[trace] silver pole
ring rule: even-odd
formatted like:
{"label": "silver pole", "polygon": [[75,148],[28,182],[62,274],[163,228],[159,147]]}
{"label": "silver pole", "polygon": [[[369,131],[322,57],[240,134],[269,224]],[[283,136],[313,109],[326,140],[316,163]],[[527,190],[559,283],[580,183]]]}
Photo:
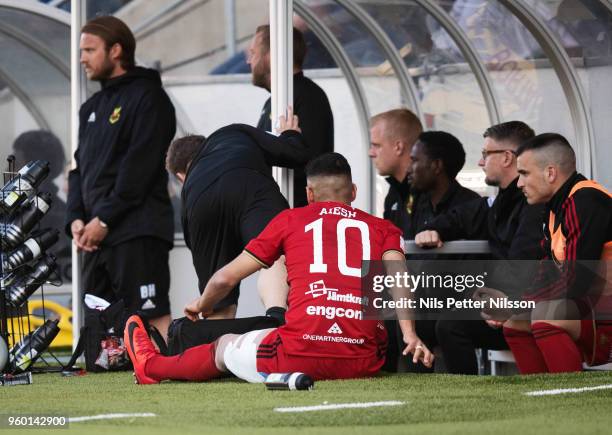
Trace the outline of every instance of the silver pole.
{"label": "silver pole", "polygon": [[[71,0],[71,59],[70,63],[71,73],[71,111],[70,115],[71,123],[70,145],[72,157],[78,145],[78,140],[79,120],[78,115],[81,104],[84,102],[86,95],[86,84],[80,64],[80,51],[79,47],[80,37],[80,30],[86,20],[86,0]],[[82,299],[81,294],[80,257],[77,252],[75,245],[72,245],[72,314],[73,336],[73,352],[79,340],[80,327],[83,323]],[[73,156],[71,165],[74,169],[75,163]]]}
{"label": "silver pole", "polygon": [[[292,22],[293,0],[270,0],[270,57],[271,79],[271,110],[272,132],[276,131],[278,117],[285,112],[288,106],[293,104],[293,27]],[[282,168],[274,168],[273,174],[280,187],[281,192],[285,195],[290,205],[293,205],[293,194],[292,171]]]}
{"label": "silver pole", "polygon": [[227,56],[228,58],[236,54],[236,9],[235,0],[225,0],[225,36],[227,52]]}

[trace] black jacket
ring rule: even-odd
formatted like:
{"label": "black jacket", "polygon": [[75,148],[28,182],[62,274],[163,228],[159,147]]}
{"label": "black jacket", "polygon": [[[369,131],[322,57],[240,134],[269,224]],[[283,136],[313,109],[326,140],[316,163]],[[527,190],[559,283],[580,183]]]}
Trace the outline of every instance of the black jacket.
{"label": "black jacket", "polygon": [[[546,260],[553,260],[549,223],[549,217],[551,212],[555,215],[554,232],[560,229],[565,239],[565,259],[558,264],[552,261],[543,261],[539,276],[527,298],[547,300],[569,297],[578,298],[588,295],[595,297],[601,289],[597,286],[592,287],[593,280],[598,276],[605,277],[605,266],[609,264],[609,258],[603,263],[603,274],[597,269],[595,261],[601,259],[605,243],[612,241],[612,199],[605,193],[593,188],[582,188],[569,197],[572,188],[578,183],[587,179],[576,171],[559,189],[546,205],[543,221],[544,229],[544,237],[542,241]],[[607,281],[597,279],[595,283],[607,282],[609,288],[609,274]]]}
{"label": "black jacket", "polygon": [[70,235],[70,223],[76,219],[87,221],[97,216],[109,226],[109,232],[102,245],[113,245],[136,237],[151,236],[173,243],[173,213],[167,189],[168,177],[164,165],[165,155],[176,130],[176,124],[174,107],[162,87],[160,76],[155,70],[136,67],[125,74],[102,83],[102,88],[81,106],[79,117],[79,145],[75,155],[77,167],[69,173],[69,190],[67,206],[66,232]]}
{"label": "black jacket", "polygon": [[410,230],[407,239],[414,239],[416,234],[424,230],[436,217],[461,204],[480,198],[477,193],[460,185],[456,180],[452,180],[448,189],[434,209],[430,198],[430,194],[422,192],[416,194],[412,209]]}
{"label": "black jacket", "polygon": [[[303,72],[299,72],[294,75],[294,111],[298,118],[304,141],[309,150],[309,160],[320,155],[334,150],[334,139],[333,116],[328,99],[324,91],[310,79],[304,76]],[[295,168],[294,173],[294,208],[307,205],[305,189],[306,181],[303,165]],[[271,99],[268,99],[263,107],[257,127],[266,131],[271,131]]]}
{"label": "black jacket", "polygon": [[[479,198],[460,205],[437,217],[431,222],[425,225],[423,229],[436,230],[444,241],[463,239],[474,240],[488,240],[491,251],[490,259],[495,260],[539,260],[543,253],[540,243],[542,236],[542,218],[544,209],[543,205],[529,205],[522,192],[517,186],[518,177],[505,189],[500,190],[493,203],[490,207],[487,198]],[[518,262],[488,263],[489,275],[488,286],[505,290],[509,292],[524,291],[533,276],[537,263]]]}
{"label": "black jacket", "polygon": [[[192,210],[200,195],[224,174],[232,170],[240,168],[252,169],[272,179],[272,166],[294,168],[303,165],[308,159],[310,154],[302,139],[302,135],[296,131],[289,130],[284,132],[279,137],[245,124],[232,124],[216,131],[207,138],[189,167],[181,194],[183,207],[183,229],[187,233],[188,210]],[[189,240],[189,235],[185,233],[185,241]]]}
{"label": "black jacket", "polygon": [[411,187],[408,181],[408,177],[402,182],[398,181],[392,176],[385,178],[389,185],[389,189],[384,201],[384,207],[383,218],[391,222],[402,230],[404,239],[409,238],[410,232],[411,216],[414,198],[414,196],[411,192]]}
{"label": "black jacket", "polygon": [[475,240],[488,240],[490,245],[492,258],[497,260],[502,259],[520,260],[537,259],[542,258],[542,250],[540,246],[540,241],[542,237],[542,218],[544,209],[542,205],[528,205],[522,192],[517,186],[518,177],[505,190],[501,188],[492,205],[488,205],[488,198],[479,198],[460,205],[437,217],[431,222],[425,225],[423,229],[436,230],[440,235],[441,239],[446,241],[462,239]]}

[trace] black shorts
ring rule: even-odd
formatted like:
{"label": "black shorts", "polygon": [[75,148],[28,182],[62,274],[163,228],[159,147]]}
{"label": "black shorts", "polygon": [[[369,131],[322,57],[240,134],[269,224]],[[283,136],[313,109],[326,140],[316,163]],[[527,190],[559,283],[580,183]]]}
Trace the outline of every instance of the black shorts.
{"label": "black shorts", "polygon": [[[192,209],[186,211],[190,247],[199,282],[199,290],[201,294],[206,284],[212,275],[239,255],[250,240],[256,237],[277,214],[289,206],[274,180],[250,169],[236,169],[226,173],[217,181],[199,196]],[[219,310],[238,302],[239,294],[239,285],[213,308]]]}
{"label": "black shorts", "polygon": [[169,297],[170,275],[168,260],[171,246],[168,242],[154,237],[140,237],[108,247],[104,247],[92,253],[83,253],[82,284],[83,294],[89,293],[105,299],[111,303],[122,298],[131,314],[139,311],[148,318],[156,318],[170,313]]}

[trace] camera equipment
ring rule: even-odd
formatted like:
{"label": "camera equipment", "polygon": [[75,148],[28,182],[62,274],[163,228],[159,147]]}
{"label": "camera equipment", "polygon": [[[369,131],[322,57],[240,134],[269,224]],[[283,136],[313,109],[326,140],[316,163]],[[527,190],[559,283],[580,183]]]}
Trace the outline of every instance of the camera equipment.
{"label": "camera equipment", "polygon": [[4,261],[3,266],[5,272],[13,270],[22,265],[32,260],[37,258],[56,242],[59,238],[59,231],[55,229],[46,229],[32,235],[32,237],[25,241],[23,245],[11,252]]}
{"label": "camera equipment", "polygon": [[28,268],[26,273],[18,277],[11,280],[10,286],[6,287],[7,302],[14,307],[18,308],[25,303],[28,298],[38,289],[57,268],[55,258],[51,253],[42,257],[32,268]]}
{"label": "camera equipment", "polygon": [[10,214],[20,206],[26,199],[34,194],[36,189],[49,173],[49,162],[40,160],[30,162],[20,169],[16,177],[9,181],[0,191],[0,210],[6,214]]}
{"label": "camera equipment", "polygon": [[6,225],[0,233],[2,250],[6,250],[14,248],[24,241],[28,234],[43,217],[47,212],[52,202],[50,193],[41,193],[34,197],[21,208],[8,225]]}
{"label": "camera equipment", "polygon": [[26,371],[47,348],[59,332],[58,324],[60,320],[56,319],[54,320],[48,320],[31,333],[24,337],[22,341],[16,344],[9,352],[9,367],[12,372],[21,372]]}
{"label": "camera equipment", "polygon": [[[57,268],[54,255],[44,253],[59,239],[59,230],[49,229],[32,232],[40,223],[52,204],[52,196],[48,193],[37,194],[37,189],[50,172],[49,163],[43,160],[33,160],[16,172],[14,166],[14,156],[8,156],[8,171],[4,175],[4,185],[0,190],[0,386],[26,384],[32,383],[31,370],[49,371],[55,369],[41,356],[59,333],[59,320],[46,320],[45,300],[44,291],[41,293],[42,301],[42,324],[36,322],[37,327],[32,332],[30,318],[34,306],[26,307],[28,299],[40,287],[48,281]],[[39,358],[47,366],[44,368],[31,368],[32,364]],[[55,355],[49,351],[49,356],[56,359],[60,371],[63,367]]]}

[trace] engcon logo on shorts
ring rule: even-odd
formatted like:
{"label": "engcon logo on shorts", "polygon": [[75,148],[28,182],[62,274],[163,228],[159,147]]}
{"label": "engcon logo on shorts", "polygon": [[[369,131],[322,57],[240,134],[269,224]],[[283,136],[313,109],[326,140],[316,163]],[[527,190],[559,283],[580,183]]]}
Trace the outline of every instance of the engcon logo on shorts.
{"label": "engcon logo on shorts", "polygon": [[306,314],[310,316],[320,316],[330,320],[336,318],[358,319],[359,320],[363,319],[363,314],[361,310],[357,310],[346,308],[330,306],[311,306],[306,307]]}

